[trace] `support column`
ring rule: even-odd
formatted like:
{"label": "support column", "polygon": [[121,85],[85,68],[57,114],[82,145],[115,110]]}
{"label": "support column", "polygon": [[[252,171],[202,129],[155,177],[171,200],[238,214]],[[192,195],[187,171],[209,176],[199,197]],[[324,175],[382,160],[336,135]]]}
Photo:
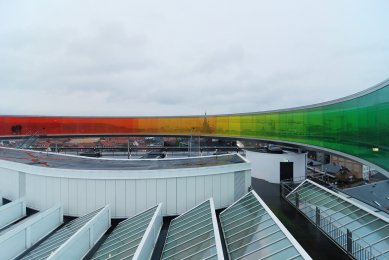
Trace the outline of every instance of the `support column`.
{"label": "support column", "polygon": [[321,223],[320,222],[320,211],[319,207],[316,206],[316,224],[319,228],[320,226]]}
{"label": "support column", "polygon": [[348,228],[347,230],[347,251],[349,255],[352,255],[352,233]]}

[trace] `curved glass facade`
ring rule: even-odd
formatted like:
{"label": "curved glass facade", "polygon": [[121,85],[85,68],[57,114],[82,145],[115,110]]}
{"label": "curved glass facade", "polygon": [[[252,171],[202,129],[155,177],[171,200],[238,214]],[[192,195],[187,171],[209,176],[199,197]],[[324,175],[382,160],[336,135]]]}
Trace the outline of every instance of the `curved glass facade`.
{"label": "curved glass facade", "polygon": [[230,115],[171,117],[106,118],[100,117],[91,118],[83,117],[44,117],[0,116],[0,135],[4,136],[15,135],[30,135],[35,133],[52,135],[81,134],[163,134],[172,135],[177,134],[192,135],[202,135],[267,139],[298,143],[330,149],[361,158],[389,171],[389,80],[381,86],[365,94],[346,100],[323,105],[276,111]]}

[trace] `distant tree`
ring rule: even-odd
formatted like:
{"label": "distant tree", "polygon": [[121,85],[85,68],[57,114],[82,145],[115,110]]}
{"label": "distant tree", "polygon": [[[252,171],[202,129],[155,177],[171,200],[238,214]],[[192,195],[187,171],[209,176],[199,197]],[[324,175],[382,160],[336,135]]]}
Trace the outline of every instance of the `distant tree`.
{"label": "distant tree", "polygon": [[344,185],[347,181],[348,176],[350,172],[347,168],[343,167],[342,167],[336,175],[337,182],[340,184]]}

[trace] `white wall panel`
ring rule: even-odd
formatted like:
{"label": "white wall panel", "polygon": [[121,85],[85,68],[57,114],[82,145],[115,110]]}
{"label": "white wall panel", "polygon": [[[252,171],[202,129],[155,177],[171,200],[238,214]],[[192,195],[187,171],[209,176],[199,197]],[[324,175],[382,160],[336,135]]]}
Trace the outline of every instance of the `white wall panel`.
{"label": "white wall panel", "polygon": [[21,198],[21,199],[16,200],[6,204],[0,207],[0,229],[3,228],[8,225],[25,216],[26,216],[26,203],[25,199]]}
{"label": "white wall panel", "polygon": [[213,197],[215,205],[215,208],[220,208],[221,206],[221,198],[220,194],[221,186],[221,179],[220,175],[216,175],[212,176],[213,180],[212,179],[213,189]]}
{"label": "white wall panel", "polygon": [[167,215],[176,215],[177,211],[177,183],[176,178],[170,178],[168,179],[167,180]]}
{"label": "white wall panel", "polygon": [[86,180],[86,187],[87,205],[87,209],[86,207],[87,212],[91,212],[97,209],[96,204],[96,181],[94,180]]}
{"label": "white wall panel", "polygon": [[177,199],[176,198],[177,203],[177,211],[180,212],[185,212],[187,209],[187,178],[177,178],[177,195],[176,193]]}
{"label": "white wall panel", "polygon": [[195,177],[186,177],[187,181],[187,186],[186,184],[187,192],[187,196],[186,210],[188,210],[196,206],[196,181]]}
{"label": "white wall panel", "polygon": [[[0,178],[4,179],[0,184],[0,189],[5,194],[19,190],[11,196],[19,196],[21,187],[25,187],[27,206],[39,210],[44,210],[59,202],[63,205],[64,215],[79,216],[110,204],[112,209],[112,217],[116,218],[129,217],[133,216],[148,208],[161,202],[163,215],[175,215],[180,214],[197,205],[210,197],[214,198],[216,208],[220,208],[233,201],[234,191],[234,183],[233,172],[240,171],[248,171],[245,184],[250,185],[250,176],[249,163],[210,167],[201,167],[194,169],[163,169],[156,171],[120,171],[113,171],[109,172],[105,171],[90,170],[86,171],[65,169],[56,169],[8,162],[4,165],[12,165],[10,169],[0,168]],[[20,176],[25,176],[25,180],[21,180]]]}
{"label": "white wall panel", "polygon": [[47,199],[48,201],[47,194],[47,179],[49,178],[42,176],[36,176],[37,178],[37,184],[36,188],[39,190],[38,192],[40,200],[40,203],[38,203],[38,208],[42,210],[45,210],[49,208],[49,207],[47,204]]}
{"label": "white wall panel", "polygon": [[10,229],[0,235],[0,253],[1,259],[13,259],[22,253],[36,243],[41,239],[60,225],[63,221],[62,211],[61,207],[57,205],[57,206],[48,210],[44,212],[38,213],[30,217],[24,221],[17,224]]}
{"label": "white wall panel", "polygon": [[[1,241],[0,242],[0,252],[2,259],[12,259],[19,254],[25,250],[24,241],[25,243],[25,236],[23,232],[19,232],[12,237],[12,238]],[[21,241],[22,243],[19,242]]]}
{"label": "white wall panel", "polygon": [[125,181],[120,180],[116,180],[116,187],[115,191],[116,195],[115,205],[116,211],[116,216],[119,217],[125,217],[126,215],[126,188]]}
{"label": "white wall panel", "polygon": [[26,193],[25,197],[27,206],[33,208],[37,208],[35,204],[36,203],[34,181],[35,180],[34,175],[26,175]]}
{"label": "white wall panel", "polygon": [[[247,187],[251,187],[251,171],[246,170],[245,173],[245,186],[247,189]],[[246,190],[248,193],[248,189]]]}
{"label": "white wall panel", "polygon": [[[61,188],[60,195],[60,201],[62,205],[64,213],[64,214],[68,214],[69,210],[69,182],[67,178],[61,178],[60,181],[60,190]],[[25,197],[28,199],[28,196]]]}
{"label": "white wall panel", "polygon": [[225,199],[223,207],[226,206],[228,206],[234,202],[234,192],[230,192],[233,191],[235,191],[235,186],[234,173],[229,173],[221,176],[225,178],[226,178],[227,185],[225,189],[222,188],[224,191],[223,195],[222,195]]}
{"label": "white wall panel", "polygon": [[79,179],[77,182],[77,191],[78,203],[78,207],[77,214],[82,215],[84,215],[88,213],[87,208],[87,184],[85,179]]}
{"label": "white wall panel", "polygon": [[[220,205],[221,207],[225,206],[228,202],[227,194],[231,191],[231,187],[230,186],[228,177],[227,177],[229,174],[225,175],[220,176],[221,181],[220,196]],[[232,187],[233,192],[234,191],[234,187]]]}
{"label": "white wall panel", "polygon": [[196,205],[198,205],[203,202],[209,198],[205,198],[205,185],[204,181],[205,177],[203,176],[198,176],[200,177],[195,177],[196,183],[196,190],[195,195],[196,193],[195,201]]}
{"label": "white wall panel", "polygon": [[107,206],[99,212],[89,221],[85,224],[79,228],[79,230],[63,243],[60,247],[54,250],[47,259],[53,260],[54,259],[82,259],[88,252],[92,248],[108,229],[110,226],[110,208]]}
{"label": "white wall panel", "polygon": [[46,185],[47,201],[47,205],[51,205],[49,207],[55,204],[57,202],[55,202],[53,197],[54,191],[54,180],[55,178],[50,177],[46,177]]}
{"label": "white wall panel", "polygon": [[106,189],[105,180],[96,180],[96,194],[95,192],[96,200],[96,209],[104,207],[106,204]]}
{"label": "white wall panel", "polygon": [[50,208],[59,203],[61,199],[61,179],[57,178],[48,177],[48,179],[46,183],[47,187],[47,204],[48,208]]}
{"label": "white wall panel", "polygon": [[147,209],[147,205],[146,207],[147,201],[147,180],[136,180],[136,202],[135,200],[136,206],[136,213],[142,212],[143,211]]}
{"label": "white wall panel", "polygon": [[157,193],[156,186],[156,179],[148,179],[147,182],[147,194],[146,192],[147,198],[147,202],[146,207],[149,208],[157,204],[157,198],[156,191]]}
{"label": "white wall panel", "polygon": [[213,195],[213,176],[204,176],[204,194],[205,198],[204,201],[212,197]]}
{"label": "white wall panel", "polygon": [[0,168],[0,190],[2,191],[3,197],[8,199],[10,200],[14,200],[19,198],[19,176],[18,171],[2,168]]}
{"label": "white wall panel", "polygon": [[78,195],[77,191],[78,189],[77,185],[78,181],[77,179],[69,179],[69,184],[68,188],[69,192],[69,202],[68,206],[69,208],[68,213],[71,215],[77,215],[78,205]]}
{"label": "white wall panel", "polygon": [[163,224],[163,222],[161,204],[159,204],[157,209],[146,230],[134,254],[133,259],[136,260],[150,259],[152,255],[160,233],[161,228]]}
{"label": "white wall panel", "polygon": [[46,209],[47,195],[46,177],[33,175],[28,175],[30,176],[26,176],[26,197],[28,206],[32,208],[39,209],[43,210]]}
{"label": "white wall panel", "polygon": [[[25,197],[26,193],[26,173],[23,172],[19,172],[19,198],[21,197]],[[57,177],[56,179],[58,179]]]}
{"label": "white wall panel", "polygon": [[24,222],[16,228],[20,228],[20,226],[27,225],[31,224],[31,230],[27,230],[27,232],[31,231],[31,239],[30,243],[34,244],[38,242],[40,239],[44,237],[54,229],[63,223],[63,211],[61,205],[56,205],[45,211],[40,212],[31,216]]}
{"label": "white wall panel", "polygon": [[167,200],[166,198],[167,194],[167,180],[165,179],[157,179],[157,203],[162,203],[162,215],[166,215],[167,213],[167,206],[166,208]]}
{"label": "white wall panel", "polygon": [[252,168],[251,173],[253,177],[265,180],[272,183],[280,183],[280,162],[287,162],[285,161],[293,162],[293,173],[295,178],[302,177],[306,175],[306,153],[297,153],[289,152],[282,154],[276,154],[262,153],[246,151],[247,159],[251,162]]}
{"label": "white wall panel", "polygon": [[106,199],[105,201],[106,205],[110,205],[112,215],[116,215],[116,204],[115,202],[116,198],[116,194],[115,190],[116,186],[115,180],[107,180],[105,181],[106,185]]}
{"label": "white wall panel", "polygon": [[126,180],[126,215],[129,216],[134,216],[136,213],[136,195],[135,180]]}

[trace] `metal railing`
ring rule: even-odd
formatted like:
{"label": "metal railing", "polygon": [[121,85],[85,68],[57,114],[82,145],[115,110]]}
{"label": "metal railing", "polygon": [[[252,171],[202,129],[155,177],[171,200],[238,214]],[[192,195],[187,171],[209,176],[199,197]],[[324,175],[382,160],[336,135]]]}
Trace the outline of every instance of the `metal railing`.
{"label": "metal railing", "polygon": [[381,251],[373,246],[378,242],[370,243],[362,238],[357,236],[334,219],[330,215],[326,215],[321,208],[305,201],[301,199],[297,192],[288,197],[286,197],[290,192],[290,185],[281,182],[281,191],[282,197],[288,201],[293,206],[299,211],[328,237],[334,242],[353,259],[389,259],[387,256],[383,256],[389,251]]}
{"label": "metal railing", "polygon": [[27,149],[39,139],[42,134],[38,131],[34,132],[29,132],[25,138],[22,141],[17,148],[22,149]]}

